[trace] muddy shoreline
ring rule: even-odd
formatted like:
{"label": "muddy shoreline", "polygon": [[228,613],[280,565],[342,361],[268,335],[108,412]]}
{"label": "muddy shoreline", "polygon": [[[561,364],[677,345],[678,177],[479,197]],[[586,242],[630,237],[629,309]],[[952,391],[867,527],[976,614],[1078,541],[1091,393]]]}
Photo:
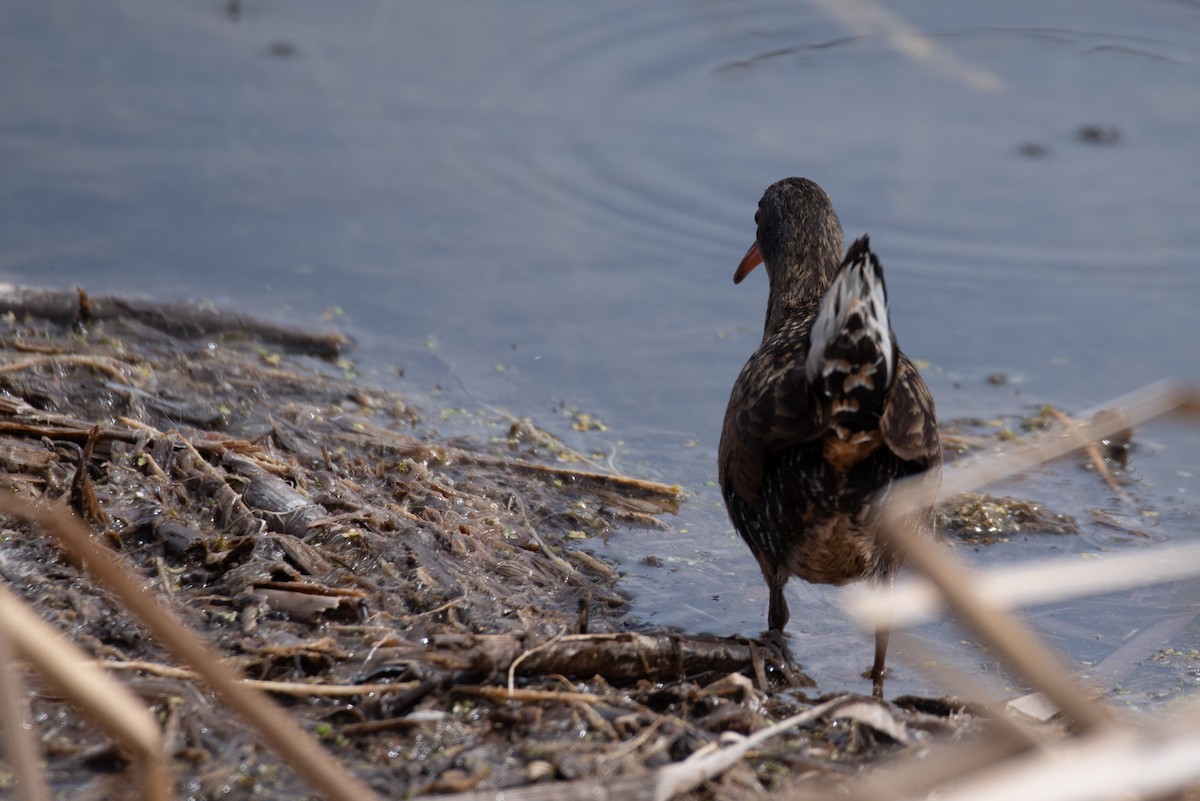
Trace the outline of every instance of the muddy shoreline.
{"label": "muddy shoreline", "polygon": [[[629,793],[644,791],[654,771],[689,759],[731,732],[751,734],[824,702],[801,671],[771,643],[649,629],[629,621],[616,569],[587,552],[588,538],[655,526],[680,503],[680,488],[580,468],[581,458],[527,420],[514,421],[506,436],[490,442],[432,441],[413,435],[421,414],[397,395],[358,384],[336,359],[348,342],[335,334],[298,332],[199,307],[139,305],[67,292],[8,295],[0,327],[0,457],[4,489],[25,500],[74,511],[143,583],[143,588],[216,647],[226,662],[281,702],[297,728],[318,739],[344,768],[386,797],[525,789],[559,781],[563,797],[620,777]],[[191,798],[307,798],[314,792],[212,695],[193,670],[156,643],[123,605],[34,526],[8,521],[0,545],[0,574],[15,593],[134,692],[163,727],[176,795]],[[941,736],[985,726],[965,703],[908,697],[889,704],[843,695],[810,721],[714,777],[700,777],[682,798],[736,797],[808,780],[837,781],[866,764]],[[80,798],[137,797],[135,770],[95,723],[31,674],[33,716],[53,789]]]}

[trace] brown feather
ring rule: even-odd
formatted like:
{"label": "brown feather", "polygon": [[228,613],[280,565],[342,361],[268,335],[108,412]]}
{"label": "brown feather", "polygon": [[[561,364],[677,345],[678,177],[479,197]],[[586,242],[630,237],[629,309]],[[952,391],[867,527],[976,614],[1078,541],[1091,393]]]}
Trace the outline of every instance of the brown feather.
{"label": "brown feather", "polygon": [[915,463],[927,468],[941,467],[942,453],[936,425],[935,405],[929,389],[908,357],[900,352],[896,375],[886,396],[880,421],[880,430],[889,449],[903,460]]}

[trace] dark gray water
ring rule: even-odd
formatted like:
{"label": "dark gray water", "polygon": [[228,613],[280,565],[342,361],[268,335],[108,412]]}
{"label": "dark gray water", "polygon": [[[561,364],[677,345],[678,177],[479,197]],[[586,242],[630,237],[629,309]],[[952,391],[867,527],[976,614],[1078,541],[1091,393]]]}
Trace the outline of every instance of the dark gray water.
{"label": "dark gray water", "polygon": [[[684,484],[691,496],[671,533],[628,532],[600,546],[625,565],[638,612],[647,622],[730,633],[762,627],[766,594],[713,489],[716,438],[732,378],[758,341],[767,287],[761,273],[735,289],[731,272],[754,235],[753,212],[763,188],[784,175],[808,175],[829,190],[850,237],[869,231],[888,272],[893,322],[905,351],[923,360],[943,418],[1021,414],[1047,402],[1074,412],[1164,376],[1200,379],[1195,307],[1200,299],[1200,7],[1188,2],[1087,2],[978,4],[785,2],[397,3],[244,2],[235,17],[222,2],[94,4],[7,3],[0,16],[0,273],[11,281],[212,301],[309,324],[331,316],[362,343],[353,356],[367,378],[406,390],[429,409],[502,407],[607,455],[614,468]],[[1159,511],[1147,524],[1155,542],[1196,536],[1200,438],[1195,428],[1162,424],[1145,431],[1137,453],[1138,501]],[[1104,645],[1195,600],[1177,587],[1034,612],[1075,660],[1102,658]],[[838,591],[794,586],[796,649],[827,689],[852,683],[869,660],[870,639],[851,631],[835,609]],[[1020,488],[1077,515],[1116,504],[1090,476],[1068,465]],[[977,558],[1008,559],[1145,546],[1089,525],[1077,539],[999,545]],[[575,408],[606,422],[608,431],[572,432]],[[897,688],[924,689],[916,669],[900,668]],[[960,636],[933,626],[927,636],[953,651]],[[639,564],[651,552],[667,559],[661,570]],[[988,663],[973,651],[956,657],[960,664]],[[1010,378],[998,388],[984,381],[994,371]],[[457,417],[438,425],[472,430]]]}

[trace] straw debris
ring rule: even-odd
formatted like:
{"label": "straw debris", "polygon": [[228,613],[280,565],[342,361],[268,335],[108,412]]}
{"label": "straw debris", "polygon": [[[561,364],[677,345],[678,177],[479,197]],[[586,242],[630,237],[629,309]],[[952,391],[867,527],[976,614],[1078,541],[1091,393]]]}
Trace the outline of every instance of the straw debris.
{"label": "straw debris", "polygon": [[[418,434],[421,416],[398,396],[347,381],[344,366],[300,356],[312,352],[332,359],[346,343],[336,337],[275,327],[211,311],[42,292],[4,297],[0,329],[0,455],[6,499],[0,499],[0,573],[20,603],[48,622],[133,693],[131,720],[147,712],[162,725],[164,752],[129,761],[93,723],[86,692],[50,685],[39,670],[28,671],[37,742],[56,744],[43,752],[47,785],[73,797],[293,797],[313,787],[339,798],[471,792],[552,785],[561,798],[618,777],[633,795],[663,791],[710,798],[710,782],[760,789],[805,772],[836,773],[927,737],[912,711],[859,698],[838,718],[804,694],[811,682],[775,643],[629,628],[617,572],[572,535],[660,525],[657,516],[678,510],[680,488],[600,471],[527,420],[513,421],[509,436],[487,443],[438,440]],[[776,721],[797,714],[807,728],[777,731],[769,751],[729,751],[722,738],[760,735]],[[195,631],[216,649],[211,658],[188,649]],[[337,759],[327,761],[288,747],[311,742]],[[133,773],[137,782],[112,782],[110,770]],[[96,546],[120,557],[106,569]],[[70,531],[91,531],[73,546]]]}
{"label": "straw debris", "polygon": [[[605,472],[527,420],[509,420],[507,435],[485,442],[447,441],[419,433],[421,415],[400,397],[353,382],[342,336],[277,326],[184,303],[163,306],[69,293],[9,291],[0,295],[0,533],[0,705],[7,772],[0,767],[0,793],[22,799],[87,798],[449,798],[457,801],[620,798],[627,799],[793,797],[910,798],[951,787],[964,799],[984,798],[996,780],[1023,797],[1098,797],[1043,781],[1069,756],[1080,764],[1122,768],[1076,790],[1168,795],[1200,780],[1194,724],[1129,728],[1079,688],[1054,656],[1007,609],[1041,586],[1067,592],[1193,575],[1191,550],[1131,557],[1103,575],[1057,566],[1053,582],[994,574],[972,579],[947,549],[896,537],[928,580],[923,588],[901,586],[885,611],[860,601],[864,620],[887,614],[903,626],[945,602],[1038,692],[1048,724],[1010,717],[995,704],[907,697],[890,704],[854,695],[812,698],[811,683],[777,641],[703,636],[631,626],[617,570],[586,550],[590,535],[661,526],[658,516],[678,510],[681,488]],[[1118,497],[1127,421],[1100,414],[1084,425],[1048,409],[1020,449],[970,463],[947,476],[946,520],[961,536],[1072,532],[1074,522],[1027,501],[974,494],[990,483],[1081,448]],[[1186,670],[1195,654],[1162,650],[1163,637],[1190,626],[1196,612],[1187,609],[1133,640],[1095,669],[1116,678],[1143,654]],[[1127,399],[1131,424],[1168,412],[1197,415],[1196,392],[1166,385]],[[953,448],[979,451],[1009,438],[972,435],[966,425]],[[898,520],[914,489],[899,488],[888,505]],[[1138,749],[1152,749],[1156,772],[1147,779]],[[1087,737],[1066,739],[1056,712]],[[968,676],[946,681],[978,697]]]}

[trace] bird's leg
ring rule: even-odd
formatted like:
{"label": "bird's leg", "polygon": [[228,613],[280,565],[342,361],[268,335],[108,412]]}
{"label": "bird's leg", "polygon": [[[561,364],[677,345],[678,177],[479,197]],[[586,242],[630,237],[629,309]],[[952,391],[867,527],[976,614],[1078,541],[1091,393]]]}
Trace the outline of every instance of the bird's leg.
{"label": "bird's leg", "polygon": [[[882,700],[883,696],[883,684],[886,671],[885,666],[886,654],[890,636],[891,625],[890,604],[888,620],[878,622],[876,627],[874,664],[868,674],[864,674],[864,678],[870,678],[872,682],[872,694],[875,699]],[[886,590],[890,598],[894,591],[894,576],[888,576]],[[886,591],[880,587],[881,592]]]}
{"label": "bird's leg", "polygon": [[883,700],[883,687],[885,672],[885,661],[890,632],[890,626],[885,624],[879,624],[876,630],[876,646],[874,663],[869,676],[872,681],[872,694],[875,699]]}
{"label": "bird's leg", "polygon": [[777,650],[781,658],[781,667],[793,686],[802,686],[802,682],[796,680],[795,675],[798,671],[789,647],[784,630],[790,615],[783,589],[788,579],[788,573],[776,569],[772,566],[760,562],[769,590],[768,630],[762,637],[763,642]]}
{"label": "bird's leg", "polygon": [[784,594],[784,586],[787,580],[787,573],[773,569],[769,572],[764,569],[764,573],[769,589],[769,601],[768,624],[769,630],[783,632],[790,616],[789,610]]}

